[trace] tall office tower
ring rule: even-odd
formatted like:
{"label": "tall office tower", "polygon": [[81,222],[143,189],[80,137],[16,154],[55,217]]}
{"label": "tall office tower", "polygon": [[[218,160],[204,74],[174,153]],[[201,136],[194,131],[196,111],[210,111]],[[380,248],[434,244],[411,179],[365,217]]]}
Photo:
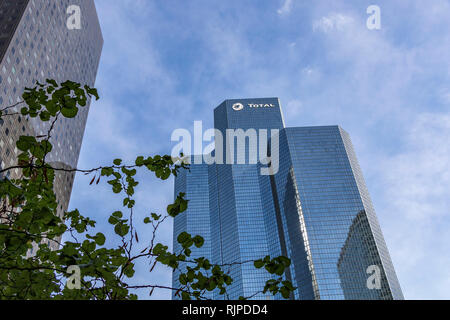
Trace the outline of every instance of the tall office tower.
{"label": "tall office tower", "polygon": [[[214,110],[214,127],[219,130],[224,138],[223,153],[225,161],[229,153],[233,158],[228,157],[228,163],[216,165],[217,192],[211,194],[212,200],[217,203],[215,210],[211,210],[211,216],[219,227],[219,233],[212,233],[217,239],[212,248],[214,252],[220,253],[218,263],[236,263],[261,258],[269,254],[270,241],[267,230],[274,222],[263,206],[264,191],[260,182],[260,168],[258,163],[250,163],[251,156],[259,154],[260,145],[256,144],[250,146],[250,142],[243,148],[238,148],[239,138],[227,138],[227,130],[245,130],[254,130],[258,134],[260,129],[270,130],[275,129],[279,130],[284,127],[282,115],[277,98],[260,99],[226,100]],[[230,287],[230,298],[234,299],[251,296],[262,289],[261,284],[270,279],[266,271],[262,269],[255,269],[252,263],[234,264],[230,269],[230,275],[235,280]],[[256,299],[264,299],[268,296],[260,293],[255,296]],[[239,149],[244,152],[239,155]],[[233,152],[229,152],[232,147]]]}
{"label": "tall office tower", "polygon": [[[8,110],[11,114],[21,109],[21,96],[25,87],[33,87],[37,81],[42,83],[48,78],[61,82],[68,80],[94,86],[102,48],[103,40],[95,7],[93,0],[61,0],[57,1],[39,0],[0,0],[0,109],[17,104],[14,108]],[[53,148],[47,159],[52,165],[67,168],[76,168],[89,109],[90,100],[86,106],[81,108],[77,116],[73,119],[59,118],[55,125],[51,140]],[[44,124],[36,119],[28,119],[20,116],[10,115],[0,119],[0,167],[5,168],[15,164],[18,152],[14,142],[23,134],[42,135],[48,133],[49,123]],[[57,214],[61,215],[68,208],[74,175],[58,173],[55,179],[55,190],[59,205]],[[13,178],[20,174],[18,170],[8,172]],[[75,23],[79,16],[81,22],[79,26]]]}
{"label": "tall office tower", "polygon": [[[190,259],[202,257],[212,257],[210,213],[209,184],[208,171],[210,167],[206,164],[198,164],[193,166],[190,170],[181,170],[175,182],[175,199],[180,192],[189,194],[189,202],[187,214],[182,214],[177,218],[173,235],[173,250],[178,253],[182,251],[182,247],[177,241],[178,235],[183,232],[187,232],[192,235],[201,235],[205,241],[204,245],[200,248],[193,250]],[[174,283],[177,282],[181,271],[186,272],[184,264],[181,264],[180,268],[175,270],[172,275]],[[214,295],[210,294],[206,294],[207,298],[212,299]],[[175,291],[171,293],[175,299]]]}
{"label": "tall office tower", "polygon": [[[258,152],[258,145],[254,149],[246,148],[239,157],[236,151],[233,161],[236,164],[220,164],[216,165],[198,164],[193,165],[190,173],[178,175],[175,186],[175,193],[186,192],[186,198],[190,200],[187,211],[175,219],[174,236],[174,249],[178,247],[176,243],[176,236],[184,229],[195,231],[206,239],[211,238],[211,243],[205,242],[205,246],[211,247],[211,254],[203,255],[212,261],[222,264],[227,263],[233,264],[229,269],[231,277],[235,279],[229,289],[229,297],[234,300],[241,296],[248,297],[261,289],[261,284],[270,279],[268,274],[263,270],[255,269],[252,263],[237,264],[237,262],[261,258],[269,254],[267,233],[264,225],[271,222],[264,213],[262,197],[262,190],[259,181],[259,163],[247,164],[237,164],[242,160],[249,160],[249,156]],[[225,138],[227,129],[278,129],[284,127],[277,97],[266,99],[238,100],[227,100],[215,109],[215,126]],[[244,103],[256,103],[268,106],[263,114],[259,112],[258,108],[244,108],[237,113],[234,109],[242,108]],[[212,230],[198,229],[201,215],[202,227],[207,220]],[[174,285],[178,285],[178,271],[173,274]],[[225,143],[222,150],[225,159],[229,145]],[[254,298],[264,298],[269,295],[259,293]],[[219,298],[217,292],[213,292],[213,298]],[[203,190],[198,189],[197,185],[203,185]]]}
{"label": "tall office tower", "polygon": [[[306,127],[286,128],[280,132],[279,143],[279,171],[271,177],[273,190],[276,195],[274,202],[275,209],[280,218],[287,251],[293,262],[291,272],[294,285],[299,288],[295,293],[296,299],[404,299],[360,169],[348,134],[338,126],[325,126],[323,127]],[[379,276],[380,288],[373,288],[372,276]]]}
{"label": "tall office tower", "polygon": [[[260,259],[267,255],[274,257],[281,255],[288,256],[292,263],[284,275],[296,288],[291,299],[404,299],[348,134],[338,126],[285,128],[278,98],[254,99],[226,100],[214,110],[214,125],[225,139],[222,145],[216,137],[216,152],[222,150],[224,155],[239,144],[239,140],[227,134],[227,130],[243,129],[245,152],[238,156],[234,153],[225,164],[191,163],[191,172],[185,171],[175,179],[175,195],[184,191],[189,202],[187,210],[174,219],[174,248],[177,249],[176,236],[183,230],[205,237],[205,249],[195,254],[205,257],[218,264],[232,264],[225,270],[230,272],[234,282],[228,289],[228,298],[248,297],[261,290],[269,276],[265,270],[257,269],[247,260]],[[267,167],[264,162],[264,152],[258,157],[259,163],[251,162],[252,153],[257,155],[262,147],[270,147],[271,169],[269,175],[262,174],[261,168]],[[260,137],[260,129],[277,132],[268,141],[263,139],[255,146],[254,129]],[[173,274],[173,286],[179,288],[178,273]],[[213,291],[206,296],[217,299],[224,298]],[[265,299],[273,297],[259,293],[252,298]],[[275,299],[282,298],[276,294]]]}

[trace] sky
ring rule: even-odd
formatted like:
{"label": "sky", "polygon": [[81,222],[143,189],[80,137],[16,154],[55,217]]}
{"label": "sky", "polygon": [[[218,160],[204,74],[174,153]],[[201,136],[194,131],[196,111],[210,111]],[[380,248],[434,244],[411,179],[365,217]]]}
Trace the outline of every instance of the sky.
{"label": "sky", "polygon": [[[131,162],[139,155],[170,154],[175,142],[170,142],[171,134],[177,127],[192,130],[194,120],[202,120],[204,128],[213,128],[213,109],[225,99],[279,96],[287,126],[341,125],[350,135],[405,297],[409,299],[450,299],[450,143],[450,0],[388,0],[334,0],[266,0],[192,1],[95,0],[104,39],[104,45],[96,82],[101,99],[91,104],[78,166],[83,169],[110,164],[115,157]],[[113,229],[105,222],[110,214],[121,206],[120,198],[112,193],[105,182],[89,187],[90,177],[77,174],[69,207],[98,220],[98,230],[111,234]],[[138,218],[153,212],[162,212],[173,199],[173,179],[162,182],[150,174],[141,174],[136,196]],[[138,264],[134,283],[171,285],[171,270],[160,266],[149,274],[148,262]],[[369,30],[365,24],[370,15],[365,12],[369,5],[379,5],[381,15],[381,30]],[[172,220],[163,225],[158,240],[172,246]],[[139,291],[140,299],[170,299],[170,291],[158,289],[149,298],[148,291]],[[140,224],[140,243],[147,242],[152,234]]]}

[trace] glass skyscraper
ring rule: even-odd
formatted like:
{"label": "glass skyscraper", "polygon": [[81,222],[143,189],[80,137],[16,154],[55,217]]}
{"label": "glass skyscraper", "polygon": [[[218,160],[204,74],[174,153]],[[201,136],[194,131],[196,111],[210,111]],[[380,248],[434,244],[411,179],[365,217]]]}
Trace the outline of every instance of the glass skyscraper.
{"label": "glass skyscraper", "polygon": [[[209,166],[206,164],[199,164],[191,167],[189,171],[185,170],[181,171],[175,182],[175,197],[181,192],[189,193],[189,203],[188,207],[189,215],[180,215],[174,227],[174,252],[180,252],[182,248],[176,239],[179,234],[185,231],[193,235],[201,235],[205,241],[203,247],[194,249],[191,255],[191,259],[202,257],[206,257],[211,258],[213,254],[212,247],[210,212],[209,187]],[[178,279],[180,274],[179,270],[175,270],[173,274],[173,279]],[[213,295],[209,293],[208,298],[212,299]]]}
{"label": "glass skyscraper", "polygon": [[[214,124],[225,140],[223,146],[216,142],[216,150],[223,148],[224,159],[228,148],[237,142],[237,138],[227,139],[227,129],[241,129],[247,133],[244,157],[246,163],[241,163],[236,155],[229,162],[209,164],[196,162],[190,164],[190,172],[184,169],[175,180],[175,195],[184,191],[189,202],[187,210],[174,219],[174,250],[179,249],[176,242],[177,235],[183,231],[204,236],[205,246],[193,254],[211,259],[212,263],[234,265],[225,268],[234,280],[227,293],[227,298],[236,299],[241,296],[248,297],[263,289],[265,282],[271,276],[264,270],[254,268],[253,264],[245,261],[260,259],[267,255],[274,257],[281,255],[288,256],[292,263],[285,277],[297,287],[291,299],[404,299],[348,134],[338,126],[285,128],[280,105],[277,98],[226,100],[214,110]],[[272,174],[262,174],[261,168],[265,166],[260,156],[258,163],[250,163],[251,153],[259,153],[261,147],[269,147],[272,164]],[[249,129],[275,131],[276,135],[268,135],[269,141],[252,145]],[[253,299],[268,299],[281,297],[258,293]],[[180,287],[178,280],[179,273],[173,272],[173,287]],[[213,292],[206,297],[216,299],[225,298]],[[372,280],[379,284],[373,287]]]}
{"label": "glass skyscraper", "polygon": [[[25,87],[34,87],[37,80],[42,83],[48,78],[61,82],[70,80],[94,87],[98,67],[103,44],[103,40],[95,6],[93,0],[60,0],[56,1],[40,0],[0,0],[0,109],[19,103]],[[90,99],[86,107],[82,107],[74,119],[59,118],[55,125],[51,140],[54,148],[47,158],[55,167],[76,168],[89,109]],[[0,168],[5,168],[15,164],[19,152],[15,144],[20,135],[42,135],[47,133],[49,123],[43,123],[37,119],[29,119],[16,115],[8,115],[0,119]],[[58,214],[61,215],[68,207],[74,177],[74,173],[65,173],[57,172],[55,179],[55,192],[59,203]],[[71,19],[76,12],[68,9],[74,6],[79,7],[80,23],[79,28],[69,28]],[[8,112],[17,113],[23,106],[19,104]],[[12,178],[17,177],[19,170],[7,171]]]}

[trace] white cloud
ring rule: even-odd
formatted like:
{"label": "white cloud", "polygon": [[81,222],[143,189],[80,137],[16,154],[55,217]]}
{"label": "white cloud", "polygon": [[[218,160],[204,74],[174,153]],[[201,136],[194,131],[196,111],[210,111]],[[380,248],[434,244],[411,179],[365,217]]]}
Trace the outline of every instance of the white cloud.
{"label": "white cloud", "polygon": [[[450,223],[448,212],[450,204],[450,114],[441,112],[448,109],[450,96],[448,87],[438,85],[448,83],[449,60],[445,58],[449,55],[449,33],[430,32],[445,22],[444,14],[434,15],[435,10],[426,10],[420,5],[415,11],[395,18],[395,7],[383,9],[386,21],[380,33],[366,29],[364,11],[335,13],[325,16],[313,22],[313,31],[324,32],[323,43],[325,59],[320,61],[323,78],[332,82],[323,85],[320,97],[301,97],[305,107],[301,114],[313,114],[323,122],[340,124],[351,133],[364,174],[368,179],[368,184],[386,241],[405,296],[409,299],[449,299],[450,257],[445,253],[450,251],[450,234],[447,230]],[[426,36],[402,27],[400,21],[409,19],[414,20],[419,31],[426,30]],[[408,35],[414,40],[398,42],[397,37],[403,39]],[[449,9],[448,5],[443,9],[447,16]],[[393,18],[401,19],[394,25]]]}
{"label": "white cloud", "polygon": [[409,299],[440,299],[448,297],[447,289],[450,277],[450,258],[446,252],[450,252],[450,234],[446,231],[450,220],[448,213],[450,205],[450,140],[450,113],[444,114],[437,114],[425,113],[418,116],[416,121],[412,123],[406,138],[406,148],[403,152],[386,158],[379,162],[379,172],[381,183],[384,187],[383,198],[384,205],[378,208],[380,215],[386,222],[383,228],[405,296]]}
{"label": "white cloud", "polygon": [[302,73],[308,76],[309,76],[313,75],[316,71],[311,67],[308,66],[302,69]]}
{"label": "white cloud", "polygon": [[[450,190],[450,143],[450,114],[435,114],[427,113],[419,115],[409,130],[406,140],[406,151],[387,159],[384,165],[387,173],[384,178],[388,189],[386,196],[391,199],[391,204],[403,210],[410,219],[431,219],[449,213],[441,205],[449,202]],[[442,202],[432,202],[431,199],[446,200]],[[434,206],[429,206],[430,202]]]}
{"label": "white cloud", "polygon": [[129,129],[137,119],[130,111],[117,104],[107,97],[102,97],[102,99],[94,103],[90,110],[85,135],[88,139],[84,139],[83,147],[83,151],[80,155],[81,157],[80,165],[96,165],[99,158],[111,156],[130,157],[134,156],[140,151],[135,140],[132,135]]}
{"label": "white cloud", "polygon": [[299,115],[302,109],[302,102],[299,100],[290,100],[286,105],[283,111],[284,111],[284,116],[287,118],[291,118]]}
{"label": "white cloud", "polygon": [[317,31],[318,30],[327,33],[333,30],[341,30],[352,23],[354,19],[350,16],[345,15],[340,13],[333,13],[331,14],[323,17],[313,22],[313,31]]}
{"label": "white cloud", "polygon": [[277,11],[278,14],[280,15],[287,14],[291,12],[292,6],[293,1],[291,0],[285,0],[282,6]]}

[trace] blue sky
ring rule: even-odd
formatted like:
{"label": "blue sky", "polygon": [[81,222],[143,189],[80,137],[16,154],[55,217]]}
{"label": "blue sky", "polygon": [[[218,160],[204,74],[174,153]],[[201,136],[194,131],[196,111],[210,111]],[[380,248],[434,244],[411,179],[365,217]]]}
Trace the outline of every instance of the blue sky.
{"label": "blue sky", "polygon": [[[170,140],[171,131],[178,128],[192,129],[194,120],[203,120],[204,129],[213,127],[213,108],[225,99],[276,96],[280,98],[287,126],[340,125],[350,134],[405,296],[409,299],[450,299],[450,220],[449,216],[450,192],[450,30],[449,26],[450,2],[446,0],[349,1],[343,0],[199,1],[95,0],[105,41],[96,83],[102,99],[92,103],[79,160],[80,169],[110,163],[116,156],[131,161],[138,155],[169,154],[174,144]],[[101,221],[121,206],[120,199],[112,194],[106,185],[89,186],[90,177],[76,175],[70,206]],[[173,195],[173,179],[162,183],[149,174],[142,174],[137,192],[138,216],[165,210]],[[147,264],[138,265],[136,282],[170,285],[171,272],[162,266],[149,275]],[[381,30],[368,30],[366,8],[373,3],[381,8]],[[162,227],[160,241],[172,244],[172,221]],[[170,299],[170,292],[158,289],[151,298]],[[113,232],[107,224],[99,223],[98,228],[107,233]],[[141,230],[141,244],[151,235]],[[140,298],[148,298],[148,292],[141,291]]]}

